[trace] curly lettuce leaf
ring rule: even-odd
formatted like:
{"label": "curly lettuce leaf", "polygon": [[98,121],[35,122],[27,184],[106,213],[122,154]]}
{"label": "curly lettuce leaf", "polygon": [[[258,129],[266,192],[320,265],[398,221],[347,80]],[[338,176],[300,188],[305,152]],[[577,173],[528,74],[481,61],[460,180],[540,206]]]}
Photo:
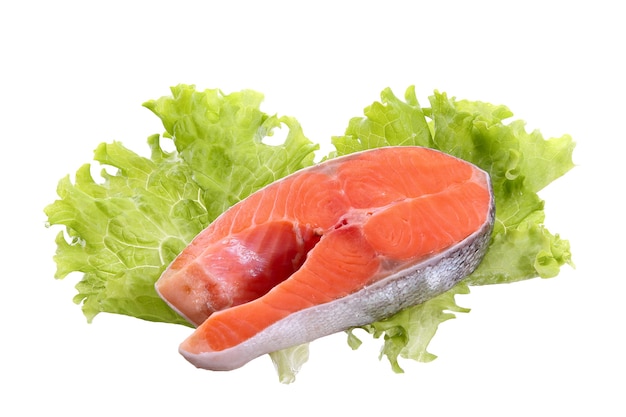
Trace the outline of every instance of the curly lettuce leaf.
{"label": "curly lettuce leaf", "polygon": [[[181,159],[192,167],[194,181],[206,194],[205,200],[211,221],[228,208],[257,190],[285,176],[314,163],[314,151],[319,147],[305,137],[299,124],[294,118],[285,116],[281,117],[267,115],[259,109],[264,95],[249,89],[225,95],[219,89],[208,89],[200,93],[192,86],[180,85],[171,89],[172,95],[149,101],[143,104],[162,120],[167,136],[172,138]],[[289,131],[284,143],[278,147],[263,143],[263,139],[272,135],[274,130],[285,126]]]}
{"label": "curly lettuce leaf", "polygon": [[[460,294],[469,294],[469,289],[466,283],[460,283],[448,291],[422,304],[403,310],[390,318],[360,327],[375,338],[384,338],[384,343],[381,350],[380,358],[386,355],[394,372],[400,373],[404,372],[399,363],[399,358],[411,359],[421,362],[431,362],[437,356],[427,351],[428,344],[434,336],[440,324],[456,317],[453,312],[470,312],[468,308],[459,307],[455,301],[455,295]],[[348,344],[355,350],[363,343],[353,332],[357,329],[352,329],[348,332]]]}
{"label": "curly lettuce leaf", "polygon": [[294,382],[297,374],[300,370],[303,364],[307,362],[309,358],[309,344],[305,343],[278,351],[272,352],[269,355],[273,363],[281,383],[288,384]]}
{"label": "curly lettuce leaf", "polygon": [[[99,145],[93,159],[102,165],[118,169],[114,175],[103,169],[98,182],[92,177],[90,165],[84,165],[77,172],[73,183],[68,175],[60,181],[57,190],[60,198],[45,208],[49,225],[62,225],[66,228],[57,235],[56,278],[63,278],[74,271],[82,274],[74,301],[81,306],[89,322],[100,312],[122,314],[147,320],[188,325],[186,321],[164,303],[154,289],[154,284],[166,267],[198,233],[227,208],[259,188],[312,163],[316,146],[305,137],[294,118],[270,116],[259,110],[262,94],[247,90],[227,95],[218,90],[197,91],[193,86],[181,85],[172,88],[172,95],[144,104],[162,119],[166,132],[163,136],[172,140],[176,148],[174,152],[165,152],[160,145],[160,135],[149,136],[150,157],[140,156],[117,142]],[[290,130],[283,144],[272,146],[262,142],[283,124]]]}
{"label": "curly lettuce leaf", "polygon": [[[404,101],[395,96],[389,88],[381,93],[381,100],[365,108],[363,117],[352,118],[344,135],[332,138],[336,149],[331,157],[383,146],[400,146],[407,145],[431,147],[473,163],[491,174],[496,204],[496,222],[487,254],[476,271],[465,280],[463,284],[421,305],[407,309],[386,320],[362,327],[368,332],[385,340],[380,354],[387,356],[395,372],[401,372],[397,357],[409,358],[419,361],[429,361],[434,358],[426,349],[439,324],[454,316],[451,312],[465,312],[454,302],[454,294],[469,292],[469,285],[485,285],[507,283],[538,277],[547,278],[556,276],[564,264],[572,264],[569,242],[549,232],[544,225],[544,202],[536,193],[573,168],[572,155],[575,144],[567,134],[559,138],[544,139],[538,131],[527,133],[521,120],[503,123],[513,115],[507,107],[476,101],[456,100],[438,92],[429,98],[430,108],[422,108],[419,104],[413,87],[408,87]],[[348,335],[348,343],[355,349],[361,342],[351,330]]]}

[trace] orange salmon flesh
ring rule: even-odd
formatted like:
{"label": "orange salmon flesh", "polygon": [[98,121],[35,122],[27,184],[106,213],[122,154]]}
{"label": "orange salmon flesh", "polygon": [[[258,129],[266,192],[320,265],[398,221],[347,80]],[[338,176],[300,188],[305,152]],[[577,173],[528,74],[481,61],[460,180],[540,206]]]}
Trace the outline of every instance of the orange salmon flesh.
{"label": "orange salmon flesh", "polygon": [[385,318],[407,307],[421,303],[451,288],[478,266],[488,246],[495,215],[495,204],[488,174],[470,163],[432,149],[419,147],[385,147],[332,159],[297,172],[265,187],[230,208],[199,234],[168,267],[156,284],[157,293],[173,308],[197,328],[180,346],[180,352],[197,367],[216,370],[234,369],[261,355]]}

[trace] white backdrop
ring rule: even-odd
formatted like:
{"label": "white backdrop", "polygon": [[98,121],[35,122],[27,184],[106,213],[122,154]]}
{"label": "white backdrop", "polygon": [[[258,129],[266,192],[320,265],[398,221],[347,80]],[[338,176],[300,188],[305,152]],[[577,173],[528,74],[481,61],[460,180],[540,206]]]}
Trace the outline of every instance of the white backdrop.
{"label": "white backdrop", "polygon": [[[372,415],[377,414],[516,416],[581,415],[624,416],[624,328],[623,207],[618,199],[624,191],[624,26],[616,2],[374,1],[281,2],[277,1],[77,2],[7,1],[0,6],[0,113],[3,160],[0,166],[3,275],[0,318],[4,335],[0,345],[1,415],[20,416],[58,413],[65,416],[266,414],[277,415]],[[571,134],[578,145],[574,155],[577,167],[545,190],[548,229],[571,241],[576,269],[565,267],[558,278],[476,289],[457,301],[472,311],[442,325],[429,349],[440,357],[428,365],[403,361],[406,374],[394,375],[386,361],[376,359],[380,341],[372,341],[353,353],[341,333],[312,343],[311,357],[293,385],[279,385],[269,357],[260,358],[234,372],[220,373],[196,370],[176,352],[189,329],[103,314],[88,325],[72,299],[77,276],[58,281],[53,278],[56,229],[46,229],[43,208],[54,200],[57,181],[90,160],[97,144],[117,140],[147,156],[146,136],[163,131],[158,119],[140,104],[169,93],[169,87],[181,83],[231,92],[250,87],[265,94],[264,112],[296,116],[310,139],[325,145],[388,86],[401,96],[413,84],[423,105],[435,88],[456,97],[505,104],[532,129],[537,128],[547,137]]]}

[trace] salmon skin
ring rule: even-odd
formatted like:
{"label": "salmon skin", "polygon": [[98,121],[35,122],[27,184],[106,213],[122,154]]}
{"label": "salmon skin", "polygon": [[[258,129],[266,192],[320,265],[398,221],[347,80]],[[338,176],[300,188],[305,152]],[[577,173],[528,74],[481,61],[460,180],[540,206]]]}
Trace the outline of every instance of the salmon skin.
{"label": "salmon skin", "polygon": [[336,158],[302,170],[268,185],[230,208],[198,235],[171,264],[156,283],[157,292],[173,308],[198,328],[180,345],[179,352],[196,367],[214,370],[234,370],[261,355],[311,341],[324,336],[386,318],[405,308],[422,303],[446,291],[475,270],[487,250],[495,216],[495,205],[489,175],[474,165],[436,150],[420,147],[384,147]]}

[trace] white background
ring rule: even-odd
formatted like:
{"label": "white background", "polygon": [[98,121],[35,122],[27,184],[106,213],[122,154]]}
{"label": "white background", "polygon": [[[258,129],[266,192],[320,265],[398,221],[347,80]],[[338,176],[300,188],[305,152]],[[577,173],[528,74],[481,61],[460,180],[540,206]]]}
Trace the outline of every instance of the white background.
{"label": "white background", "polygon": [[[540,416],[567,415],[624,416],[624,373],[624,217],[621,197],[624,192],[624,38],[623,13],[617,2],[389,1],[333,1],[306,2],[250,1],[103,2],[37,1],[3,2],[0,8],[0,94],[2,265],[0,372],[0,415],[130,416],[143,415],[422,415]],[[476,289],[457,301],[473,311],[443,324],[429,349],[440,357],[429,365],[404,361],[405,375],[393,374],[386,360],[377,360],[378,340],[353,353],[340,334],[312,343],[311,357],[293,385],[279,385],[269,357],[260,358],[234,372],[218,373],[197,370],[177,354],[177,347],[190,329],[104,314],[88,325],[79,308],[71,301],[77,276],[54,280],[54,238],[59,229],[46,229],[43,208],[54,200],[57,180],[89,161],[98,143],[116,140],[147,156],[146,137],[163,131],[158,119],[140,104],[169,93],[169,87],[181,83],[196,84],[197,88],[220,88],[227,93],[250,87],[265,94],[264,112],[296,116],[308,137],[321,144],[342,133],[351,117],[358,116],[388,85],[400,96],[413,84],[423,105],[435,88],[457,97],[503,104],[547,137],[571,134],[578,145],[574,156],[577,167],[542,193],[546,200],[547,226],[571,241],[576,269],[565,267],[558,278]]]}

